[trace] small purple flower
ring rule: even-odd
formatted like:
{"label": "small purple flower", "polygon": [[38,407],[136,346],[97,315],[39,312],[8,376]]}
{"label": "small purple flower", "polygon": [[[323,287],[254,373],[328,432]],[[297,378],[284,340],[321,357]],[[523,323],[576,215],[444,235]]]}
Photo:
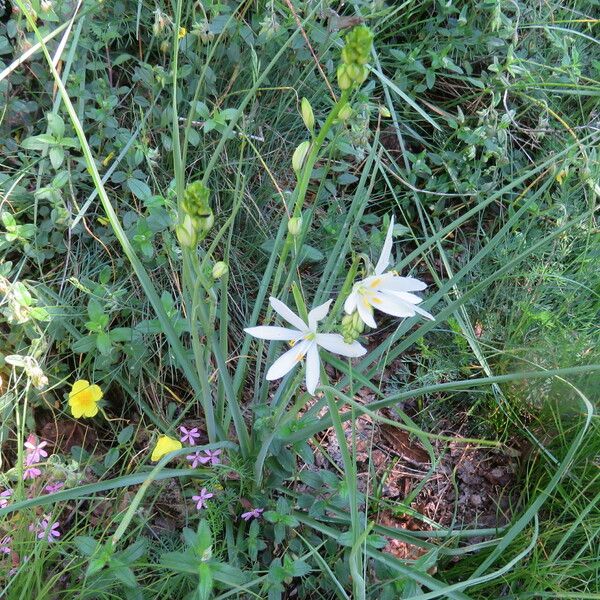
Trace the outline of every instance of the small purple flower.
{"label": "small purple flower", "polygon": [[36,478],[41,475],[42,471],[39,468],[35,467],[29,467],[24,471],[23,476],[23,480],[32,479],[32,480]]}
{"label": "small purple flower", "polygon": [[188,455],[185,457],[190,461],[191,465],[191,468],[197,468],[198,464],[204,464],[208,460],[204,457],[203,457],[200,451],[196,451],[194,454]]}
{"label": "small purple flower", "polygon": [[37,528],[38,533],[37,536],[38,539],[44,539],[49,542],[55,541],[62,534],[58,530],[60,523],[55,521],[52,525],[47,519],[43,519],[39,524]]}
{"label": "small purple flower", "polygon": [[9,488],[4,491],[0,493],[0,508],[5,508],[8,504],[8,498],[10,498],[13,494],[13,490]]}
{"label": "small purple flower", "polygon": [[53,493],[58,491],[64,487],[64,482],[57,482],[55,483],[46,485],[44,489],[48,493]]}
{"label": "small purple flower", "polygon": [[246,521],[248,521],[253,518],[259,518],[264,510],[265,509],[259,508],[254,508],[249,511],[241,514],[241,518]]}
{"label": "small purple flower", "polygon": [[182,426],[180,428],[181,435],[182,434],[180,439],[183,444],[188,443],[191,445],[195,445],[197,439],[201,438],[200,437],[199,429],[197,427],[188,430],[186,427]]}
{"label": "small purple flower", "polygon": [[219,464],[221,462],[219,456],[221,453],[221,448],[213,451],[208,449],[204,451],[205,453],[205,459],[200,462],[206,463],[210,462],[213,465]]}
{"label": "small purple flower", "polygon": [[214,496],[214,494],[207,492],[206,488],[202,488],[199,494],[192,497],[192,499],[196,504],[196,509],[199,510],[206,506],[206,501]]}
{"label": "small purple flower", "polygon": [[10,554],[11,551],[10,544],[12,541],[12,537],[8,536],[4,536],[0,541],[0,554]]}
{"label": "small purple flower", "polygon": [[46,441],[43,441],[38,444],[36,444],[32,441],[29,440],[24,443],[26,450],[26,465],[28,466],[32,464],[41,462],[41,459],[47,457],[48,454],[43,448],[48,445]]}

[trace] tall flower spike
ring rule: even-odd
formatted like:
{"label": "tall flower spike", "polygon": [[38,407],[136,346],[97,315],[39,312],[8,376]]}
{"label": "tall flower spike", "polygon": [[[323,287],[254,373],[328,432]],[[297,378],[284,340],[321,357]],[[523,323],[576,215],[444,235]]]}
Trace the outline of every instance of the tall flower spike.
{"label": "tall flower spike", "polygon": [[317,329],[318,323],[327,316],[331,300],[311,310],[308,315],[308,323],[306,323],[288,307],[278,299],[271,297],[270,302],[274,310],[295,329],[275,326],[258,326],[245,329],[246,333],[258,338],[274,341],[286,341],[293,347],[280,356],[271,366],[267,372],[266,379],[270,381],[278,379],[284,376],[306,357],[306,386],[309,394],[314,395],[320,379],[320,364],[319,347],[336,354],[349,357],[356,357],[363,356],[367,351],[359,342],[346,343],[341,335],[330,333],[318,333]]}
{"label": "tall flower spike", "polygon": [[344,307],[347,314],[351,314],[356,310],[365,324],[372,328],[377,326],[374,316],[374,309],[398,317],[411,317],[417,313],[431,320],[435,320],[431,314],[417,306],[423,300],[411,292],[424,290],[428,285],[412,277],[401,277],[394,271],[385,272],[390,265],[393,236],[394,219],[392,216],[380,257],[374,269],[373,274],[354,284],[352,291],[345,302]]}

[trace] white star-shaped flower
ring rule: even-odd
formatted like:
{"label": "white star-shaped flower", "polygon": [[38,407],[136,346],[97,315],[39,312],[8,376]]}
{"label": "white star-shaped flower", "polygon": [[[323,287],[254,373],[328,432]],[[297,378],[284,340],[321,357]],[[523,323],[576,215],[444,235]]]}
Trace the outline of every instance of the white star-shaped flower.
{"label": "white star-shaped flower", "polygon": [[352,291],[346,300],[344,306],[346,313],[351,314],[357,309],[363,322],[371,328],[377,328],[373,313],[375,309],[396,317],[410,317],[418,313],[430,319],[435,320],[431,314],[417,306],[423,299],[410,292],[421,291],[428,286],[423,282],[411,277],[401,277],[395,271],[384,272],[390,264],[393,239],[394,218],[392,217],[381,253],[373,274],[354,284]]}
{"label": "white star-shaped flower", "polygon": [[320,364],[319,347],[333,353],[348,357],[356,357],[363,356],[367,351],[361,344],[356,341],[350,344],[344,342],[342,335],[331,333],[318,333],[316,324],[327,316],[331,300],[315,308],[308,313],[308,325],[280,300],[270,297],[270,304],[279,315],[294,327],[294,329],[275,326],[259,326],[247,328],[243,331],[257,338],[269,340],[288,341],[292,347],[277,359],[271,366],[267,372],[266,379],[270,381],[278,379],[285,375],[306,356],[306,389],[313,396],[318,385],[320,376]]}

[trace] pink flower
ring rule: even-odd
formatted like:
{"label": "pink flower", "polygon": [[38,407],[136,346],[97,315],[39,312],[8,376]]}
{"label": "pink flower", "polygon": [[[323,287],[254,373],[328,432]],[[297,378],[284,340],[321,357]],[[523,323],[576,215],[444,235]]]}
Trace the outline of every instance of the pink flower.
{"label": "pink flower", "polygon": [[60,523],[55,521],[52,525],[47,519],[43,519],[39,524],[37,528],[38,533],[37,534],[37,539],[44,539],[49,542],[55,541],[61,534],[58,530]]}
{"label": "pink flower", "polygon": [[9,545],[12,541],[12,537],[8,536],[4,536],[0,541],[0,554],[10,554],[11,550]]}
{"label": "pink flower", "polygon": [[248,521],[253,518],[259,518],[264,510],[265,509],[259,508],[254,508],[249,511],[241,514],[241,518],[246,521]]}
{"label": "pink flower", "polygon": [[41,459],[47,457],[48,454],[43,448],[48,445],[46,441],[43,441],[38,444],[35,443],[36,439],[35,436],[30,435],[28,439],[24,444],[26,451],[26,465],[28,466],[32,464],[41,462]]}
{"label": "pink flower", "polygon": [[34,479],[41,475],[41,473],[42,473],[40,469],[35,467],[29,467],[24,471],[23,476],[23,480],[32,479]]}
{"label": "pink flower", "polygon": [[201,510],[202,508],[206,506],[206,501],[214,496],[214,494],[207,492],[206,488],[202,488],[199,494],[192,497],[192,501],[196,502],[196,506],[197,510]]}
{"label": "pink flower", "polygon": [[208,462],[206,458],[202,456],[200,451],[196,451],[194,454],[188,455],[186,457],[191,463],[191,468],[197,468],[198,464],[203,464],[206,462]]}
{"label": "pink flower", "polygon": [[13,494],[13,490],[9,488],[4,491],[0,493],[0,508],[5,508],[8,504],[8,498],[10,498]]}
{"label": "pink flower", "polygon": [[221,462],[219,456],[221,453],[221,448],[213,451],[209,450],[205,450],[205,458],[201,461],[205,464],[209,462],[213,465],[219,464]]}
{"label": "pink flower", "polygon": [[64,482],[57,482],[53,484],[49,484],[44,487],[45,491],[49,493],[53,493],[58,491],[64,487]]}
{"label": "pink flower", "polygon": [[180,428],[181,436],[180,441],[183,443],[188,443],[195,446],[196,440],[200,438],[200,434],[198,428],[193,428],[188,430],[186,427],[182,426]]}

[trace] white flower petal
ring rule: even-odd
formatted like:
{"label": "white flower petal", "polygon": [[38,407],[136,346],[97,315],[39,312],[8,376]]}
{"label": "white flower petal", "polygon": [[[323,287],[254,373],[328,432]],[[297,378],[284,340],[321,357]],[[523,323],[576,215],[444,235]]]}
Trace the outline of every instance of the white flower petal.
{"label": "white flower petal", "polygon": [[307,352],[306,367],[306,384],[307,390],[310,395],[314,395],[317,386],[318,386],[320,375],[320,362],[317,344],[313,342],[310,346]]}
{"label": "white flower petal", "polygon": [[418,313],[433,321],[435,321],[435,317],[428,312],[418,306],[414,306],[414,310]]}
{"label": "white flower petal", "polygon": [[316,330],[318,321],[323,319],[328,315],[330,305],[333,300],[328,300],[328,301],[316,307],[309,312],[308,317],[308,325],[311,330]]}
{"label": "white flower petal", "polygon": [[[408,293],[404,292],[389,292],[389,295],[396,297],[408,303],[411,303],[415,312],[420,314],[431,320],[435,320],[435,318],[428,312],[421,308],[416,305],[424,300],[423,299],[413,294]],[[380,290],[385,293],[387,290]]]}
{"label": "white flower petal", "polygon": [[389,227],[386,236],[384,244],[378,261],[375,267],[375,274],[379,275],[384,272],[390,263],[391,254],[393,239],[394,216],[392,214]]}
{"label": "white flower petal", "polygon": [[345,301],[344,305],[344,309],[347,314],[350,314],[356,310],[358,294],[354,291],[350,293],[350,294]]}
{"label": "white flower petal", "polygon": [[255,327],[245,328],[244,331],[252,336],[260,339],[271,340],[293,341],[302,337],[302,333],[296,330],[282,327],[272,326],[257,326]]}
{"label": "white flower petal", "polygon": [[424,290],[428,285],[417,279],[410,277],[402,277],[389,272],[381,276],[382,280],[378,287],[382,289],[398,292],[408,292]]}
{"label": "white flower petal", "polygon": [[358,299],[357,304],[357,309],[360,316],[363,322],[368,326],[374,330],[377,326],[373,314],[373,310],[370,304],[365,300],[364,295]]}
{"label": "white flower petal", "polygon": [[351,357],[357,357],[362,356],[368,351],[361,344],[355,341],[349,344],[344,341],[342,336],[338,334],[333,334],[317,334],[316,340],[318,345],[330,352],[344,356]]}
{"label": "white flower petal", "polygon": [[310,345],[310,342],[304,340],[286,352],[277,359],[269,369],[266,375],[266,379],[270,381],[278,379],[285,375],[300,362],[305,355]]}
{"label": "white flower petal", "polygon": [[388,291],[385,287],[380,290],[383,293],[388,293],[401,299],[408,303],[413,304],[419,304],[424,300],[417,295],[410,293],[406,292]]}
{"label": "white flower petal", "polygon": [[307,324],[282,302],[276,298],[270,296],[270,303],[274,310],[283,318],[297,329],[301,331],[306,331],[308,328]]}
{"label": "white flower petal", "polygon": [[414,306],[398,297],[396,294],[387,294],[379,292],[376,296],[370,299],[371,305],[376,309],[387,314],[397,317],[407,317],[414,316],[415,312]]}

